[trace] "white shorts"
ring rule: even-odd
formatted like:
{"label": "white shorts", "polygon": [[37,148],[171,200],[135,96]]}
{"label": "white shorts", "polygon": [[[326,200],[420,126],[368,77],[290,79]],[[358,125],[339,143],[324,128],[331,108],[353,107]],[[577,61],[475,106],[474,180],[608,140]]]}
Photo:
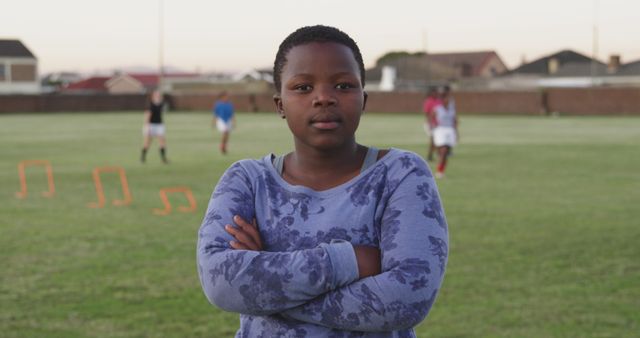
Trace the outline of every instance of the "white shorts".
{"label": "white shorts", "polygon": [[164,136],[165,134],[165,128],[164,124],[162,124],[150,123],[150,124],[143,126],[143,135],[146,136]]}
{"label": "white shorts", "polygon": [[232,120],[230,120],[227,122],[219,118],[216,121],[216,126],[219,132],[230,132],[233,128],[233,124]]}
{"label": "white shorts", "polygon": [[443,146],[448,146],[453,147],[456,145],[457,137],[455,129],[452,127],[436,127],[433,131],[434,146],[438,147]]}

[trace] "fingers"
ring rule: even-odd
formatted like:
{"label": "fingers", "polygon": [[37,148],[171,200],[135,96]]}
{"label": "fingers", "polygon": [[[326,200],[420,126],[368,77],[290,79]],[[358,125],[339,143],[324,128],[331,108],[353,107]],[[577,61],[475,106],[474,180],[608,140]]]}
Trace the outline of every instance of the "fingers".
{"label": "fingers", "polygon": [[252,250],[245,245],[237,241],[231,241],[230,243],[231,247],[237,250]]}
{"label": "fingers", "polygon": [[253,240],[251,236],[241,227],[234,227],[230,225],[226,225],[225,230],[233,236],[236,240],[229,243],[233,246],[233,242],[235,242],[243,246],[247,247],[247,250],[258,250],[258,246]]}
{"label": "fingers", "polygon": [[254,230],[256,234],[256,236],[254,239],[259,246],[261,251],[262,249],[262,243],[260,235],[258,229],[257,221],[254,217],[252,224],[252,227]]}
{"label": "fingers", "polygon": [[237,228],[227,224],[224,229],[237,240],[229,243],[235,249],[240,249],[260,251],[262,250],[262,241],[257,226],[256,220],[254,218],[251,225],[239,216],[234,216],[233,220],[237,224]]}
{"label": "fingers", "polygon": [[235,215],[234,220],[242,229],[245,232],[249,235],[254,243],[260,247],[261,250],[262,246],[260,235],[257,227],[257,223],[255,218],[253,219],[252,224],[250,224],[240,217]]}

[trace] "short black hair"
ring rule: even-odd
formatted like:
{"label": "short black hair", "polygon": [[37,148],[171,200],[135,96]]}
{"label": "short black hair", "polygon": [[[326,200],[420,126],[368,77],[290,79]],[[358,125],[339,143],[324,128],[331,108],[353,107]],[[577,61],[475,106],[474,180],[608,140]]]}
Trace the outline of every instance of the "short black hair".
{"label": "short black hair", "polygon": [[281,91],[281,74],[286,63],[286,55],[292,48],[297,46],[315,42],[332,42],[344,45],[351,50],[359,67],[361,78],[361,83],[364,88],[365,76],[365,71],[362,56],[356,42],[348,35],[342,31],[334,27],[319,25],[302,27],[298,29],[285,38],[280,45],[274,63],[273,74],[274,84],[278,93]]}

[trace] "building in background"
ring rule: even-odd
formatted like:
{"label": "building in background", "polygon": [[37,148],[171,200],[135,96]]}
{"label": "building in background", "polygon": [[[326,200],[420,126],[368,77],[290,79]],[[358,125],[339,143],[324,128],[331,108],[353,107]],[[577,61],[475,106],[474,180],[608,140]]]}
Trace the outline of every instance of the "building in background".
{"label": "building in background", "polygon": [[216,73],[191,76],[174,76],[163,78],[163,87],[166,92],[174,94],[211,94],[216,95],[224,90],[233,94],[248,94],[252,95],[263,94],[274,94],[272,69],[250,69],[233,74]]}
{"label": "building in background", "polygon": [[426,56],[429,62],[442,65],[455,69],[457,80],[462,80],[470,78],[492,78],[502,74],[508,71],[506,66],[498,54],[494,51],[479,51],[475,52],[439,53],[427,54]]}
{"label": "building in background", "polygon": [[503,76],[493,79],[487,84],[486,89],[499,90],[528,90],[538,88],[569,88],[613,86],[635,87],[640,86],[640,59],[623,65],[620,55],[611,55],[606,63],[572,50],[563,50],[539,58],[531,62],[524,63]]}
{"label": "building in background", "polygon": [[35,94],[40,93],[40,83],[38,79],[38,61],[34,54],[19,40],[0,40],[0,94]]}
{"label": "building in background", "polygon": [[70,84],[82,80],[81,74],[76,72],[69,72],[63,71],[61,72],[55,72],[49,73],[42,77],[40,81],[41,83],[41,89],[42,93],[51,93],[59,91],[63,88],[67,87]]}
{"label": "building in background", "polygon": [[108,94],[108,90],[106,86],[107,81],[109,81],[110,77],[104,76],[95,76],[71,83],[66,86],[61,88],[60,91],[61,93],[72,94]]}
{"label": "building in background", "polygon": [[[149,93],[160,86],[160,77],[156,74],[134,73],[124,73],[118,72],[111,76],[94,76],[74,82],[60,88],[60,93],[71,94],[144,94]],[[196,81],[202,77],[198,74],[188,73],[171,73],[163,75],[162,91],[167,92],[172,92],[172,84],[176,81],[191,82]]]}
{"label": "building in background", "polygon": [[412,54],[403,52],[391,52],[378,59],[375,67],[367,70],[366,79],[368,90],[395,91],[426,91],[429,86],[447,84],[460,85],[469,81],[478,81],[483,82],[487,79],[496,77],[508,71],[506,66],[498,54],[494,51],[478,51],[476,52],[432,53],[417,52]]}

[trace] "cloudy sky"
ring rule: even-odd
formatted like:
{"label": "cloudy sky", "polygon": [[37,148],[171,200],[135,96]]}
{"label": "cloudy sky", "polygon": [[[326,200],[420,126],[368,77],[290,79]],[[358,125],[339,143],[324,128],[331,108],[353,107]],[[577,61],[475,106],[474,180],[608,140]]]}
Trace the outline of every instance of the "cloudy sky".
{"label": "cloudy sky", "polygon": [[[237,71],[257,67],[270,67],[279,43],[288,34],[300,26],[316,24],[334,25],[347,32],[359,43],[367,66],[373,65],[378,57],[391,50],[421,51],[425,48],[430,52],[496,50],[509,67],[518,66],[524,58],[529,61],[562,49],[572,49],[589,55],[593,53],[593,23],[598,25],[598,58],[605,60],[612,54],[621,54],[623,63],[640,59],[640,0],[539,0],[535,1],[475,0],[395,0],[391,1],[279,0],[164,0],[164,64],[186,71]],[[76,0],[38,1],[32,0],[1,0],[0,39],[13,38],[21,39],[39,59],[41,73],[66,70],[89,73],[124,67],[144,66],[153,68],[159,65],[159,0],[112,0],[108,1]]]}

